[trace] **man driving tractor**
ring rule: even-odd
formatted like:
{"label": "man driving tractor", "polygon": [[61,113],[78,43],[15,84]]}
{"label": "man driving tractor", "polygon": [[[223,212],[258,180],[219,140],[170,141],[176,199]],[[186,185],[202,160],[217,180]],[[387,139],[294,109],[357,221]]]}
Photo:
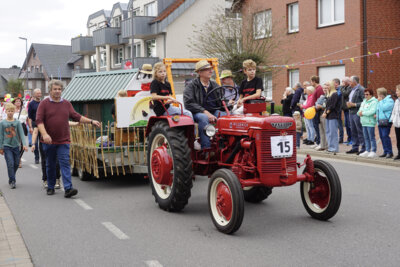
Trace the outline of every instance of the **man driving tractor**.
{"label": "man driving tractor", "polygon": [[219,87],[219,86],[216,82],[211,80],[213,72],[212,66],[205,60],[201,60],[195,64],[195,71],[199,76],[185,87],[183,96],[185,108],[192,112],[194,120],[198,125],[201,148],[210,148],[211,145],[209,137],[205,136],[204,130],[205,126],[210,123],[216,123],[218,117],[226,116],[226,112],[220,110],[215,108],[222,106],[221,101],[222,98],[221,91],[216,90],[213,94],[209,95],[207,101],[205,101],[207,93],[213,89]]}

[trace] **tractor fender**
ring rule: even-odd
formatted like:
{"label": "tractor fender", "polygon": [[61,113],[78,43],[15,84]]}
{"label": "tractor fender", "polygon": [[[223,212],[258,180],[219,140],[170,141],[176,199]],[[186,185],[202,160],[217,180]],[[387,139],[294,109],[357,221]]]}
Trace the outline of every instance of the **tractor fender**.
{"label": "tractor fender", "polygon": [[[156,122],[161,121],[167,121],[169,125],[169,127],[173,128],[176,127],[183,127],[187,128],[187,133],[189,134],[194,132],[194,123],[192,119],[188,116],[182,115],[184,116],[151,116],[149,120],[146,129],[146,137],[148,137],[151,132],[152,127]],[[174,118],[178,118],[179,119],[174,119]]]}

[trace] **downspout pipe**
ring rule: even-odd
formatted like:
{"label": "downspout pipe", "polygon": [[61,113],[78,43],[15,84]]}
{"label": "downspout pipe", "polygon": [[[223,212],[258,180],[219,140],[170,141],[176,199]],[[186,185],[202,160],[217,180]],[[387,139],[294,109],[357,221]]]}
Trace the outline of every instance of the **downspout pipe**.
{"label": "downspout pipe", "polygon": [[[368,51],[367,34],[367,0],[363,0],[363,55],[367,55]],[[364,87],[367,88],[368,86],[368,58],[364,56],[363,59],[363,77]]]}

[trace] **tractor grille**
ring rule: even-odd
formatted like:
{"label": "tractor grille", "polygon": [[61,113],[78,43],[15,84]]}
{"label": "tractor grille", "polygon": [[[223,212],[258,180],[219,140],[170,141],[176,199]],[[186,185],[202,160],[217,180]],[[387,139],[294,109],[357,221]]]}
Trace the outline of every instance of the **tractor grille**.
{"label": "tractor grille", "polygon": [[[281,135],[281,130],[265,130],[261,132],[261,141],[260,156],[261,172],[265,174],[266,173],[282,173],[282,167],[281,165],[282,159],[277,158],[273,158],[271,154],[271,143],[270,138],[273,136],[277,136]],[[296,171],[296,134],[295,130],[286,131],[288,135],[294,135],[293,146],[293,154],[290,158],[286,158],[287,168],[287,172],[292,172]]]}

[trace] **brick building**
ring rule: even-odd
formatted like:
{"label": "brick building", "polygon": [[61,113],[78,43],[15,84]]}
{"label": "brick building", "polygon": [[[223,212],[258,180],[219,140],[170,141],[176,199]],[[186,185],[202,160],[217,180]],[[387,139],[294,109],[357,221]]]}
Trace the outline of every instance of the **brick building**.
{"label": "brick building", "polygon": [[[260,77],[265,78],[266,95],[277,101],[281,98],[285,87],[292,86],[299,81],[309,80],[312,75],[319,75],[322,82],[334,78],[341,79],[345,76],[357,75],[364,86],[376,89],[380,87],[385,87],[394,95],[396,85],[400,83],[400,49],[387,50],[400,47],[400,17],[398,13],[400,9],[400,1],[396,0],[381,1],[375,0],[279,0],[272,1],[258,0],[235,0],[231,8],[242,13],[244,23],[248,22],[252,24],[254,42],[258,42],[264,38],[279,38],[279,45],[271,57],[271,71],[260,73]],[[271,29],[270,33],[264,29]],[[376,54],[381,51],[387,51],[382,53]]]}

